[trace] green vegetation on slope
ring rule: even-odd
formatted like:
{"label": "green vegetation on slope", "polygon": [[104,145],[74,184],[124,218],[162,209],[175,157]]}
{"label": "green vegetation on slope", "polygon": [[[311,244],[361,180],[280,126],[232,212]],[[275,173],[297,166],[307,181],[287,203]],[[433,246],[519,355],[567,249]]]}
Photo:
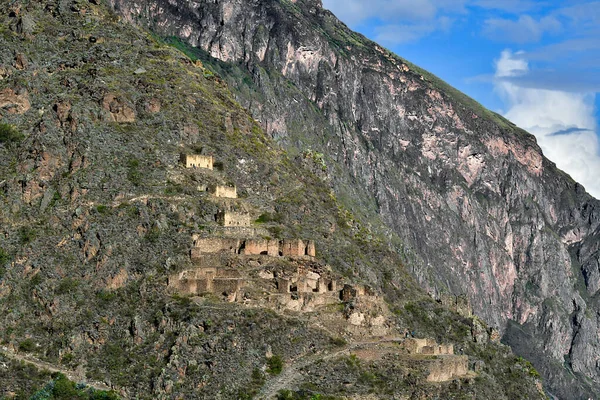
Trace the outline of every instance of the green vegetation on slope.
{"label": "green vegetation on slope", "polygon": [[119,397],[113,392],[97,390],[82,384],[77,384],[71,381],[62,374],[56,374],[53,380],[47,383],[44,387],[33,394],[28,400],[119,400]]}
{"label": "green vegetation on slope", "polygon": [[[88,379],[111,383],[133,398],[181,397],[234,398],[244,391],[252,397],[267,381],[282,375],[290,363],[311,351],[328,351],[344,343],[299,317],[278,314],[270,310],[225,303],[218,295],[192,299],[167,292],[168,277],[191,266],[189,255],[192,235],[205,233],[220,205],[198,188],[223,178],[238,185],[240,197],[261,214],[274,238],[310,238],[317,241],[319,257],[348,279],[357,283],[366,277],[386,283],[386,294],[396,305],[427,298],[403,267],[403,260],[384,236],[340,202],[319,174],[328,163],[316,154],[300,160],[282,150],[234,100],[224,83],[213,73],[191,64],[181,53],[161,45],[143,33],[120,23],[102,6],[85,3],[86,13],[71,8],[73,2],[20,2],[27,17],[34,21],[35,30],[25,35],[8,29],[0,39],[2,64],[12,65],[13,52],[23,52],[31,67],[12,71],[0,84],[7,87],[27,86],[33,109],[22,115],[3,113],[2,117],[22,130],[24,140],[14,141],[14,149],[0,148],[0,175],[6,178],[6,190],[0,192],[0,218],[2,222],[5,271],[0,292],[0,343],[66,369],[83,368]],[[216,176],[182,172],[177,159],[182,151],[200,148],[218,158],[222,166]],[[376,368],[359,369],[354,361],[334,364],[339,376],[355,376],[362,391],[386,384]],[[32,382],[22,382],[20,367],[11,365],[8,371],[0,370],[0,389],[26,390]],[[53,388],[42,395],[86,396],[77,387],[56,376]],[[14,26],[8,4],[0,5],[1,26]],[[428,323],[423,323],[422,335],[438,334]],[[408,323],[419,315],[400,315],[397,322]],[[42,374],[36,381],[36,389],[49,379]],[[407,374],[399,385],[416,384]],[[455,322],[455,315],[444,320]]]}

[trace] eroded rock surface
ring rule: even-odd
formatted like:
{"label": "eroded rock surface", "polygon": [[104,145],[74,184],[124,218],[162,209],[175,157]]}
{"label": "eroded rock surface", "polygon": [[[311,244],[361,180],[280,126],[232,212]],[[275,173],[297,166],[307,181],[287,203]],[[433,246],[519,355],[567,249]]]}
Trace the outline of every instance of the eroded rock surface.
{"label": "eroded rock surface", "polygon": [[0,91],[0,108],[5,108],[9,113],[14,114],[22,114],[28,111],[31,107],[27,90],[24,89],[18,90],[8,88]]}
{"label": "eroded rock surface", "polygon": [[[596,365],[600,356],[598,305],[593,296],[600,287],[598,258],[600,231],[599,203],[543,156],[534,138],[433,77],[346,28],[317,1],[300,0],[295,2],[225,0],[217,3],[211,1],[173,2],[165,0],[109,1],[130,22],[145,24],[164,36],[175,35],[247,75],[253,83],[230,77],[229,82],[238,88],[238,96],[271,135],[284,145],[304,151],[308,143],[318,143],[330,164],[335,190],[353,199],[350,208],[374,210],[403,241],[418,281],[436,296],[444,292],[468,295],[476,313],[504,333],[508,320],[521,324],[523,335],[531,338],[535,351],[529,355],[546,376],[549,388],[564,398],[579,398],[600,393],[600,375]],[[583,380],[569,383],[567,368],[588,378],[592,389]],[[511,344],[525,339],[513,333],[504,337]],[[567,369],[555,369],[566,361]]]}

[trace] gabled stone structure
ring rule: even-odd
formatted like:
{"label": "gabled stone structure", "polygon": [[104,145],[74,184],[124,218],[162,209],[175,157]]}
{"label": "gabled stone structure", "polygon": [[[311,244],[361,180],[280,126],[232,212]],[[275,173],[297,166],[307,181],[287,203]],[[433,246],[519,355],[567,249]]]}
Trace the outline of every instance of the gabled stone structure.
{"label": "gabled stone structure", "polygon": [[305,242],[299,239],[287,239],[282,242],[282,256],[308,256],[315,257],[316,253],[315,246],[314,242],[309,240]]}
{"label": "gabled stone structure", "polygon": [[340,293],[340,299],[344,302],[349,302],[359,297],[364,296],[375,296],[375,294],[370,287],[361,285],[353,285],[345,284]]}
{"label": "gabled stone structure", "polygon": [[276,285],[279,293],[292,293],[305,294],[309,293],[316,294],[334,293],[338,294],[337,289],[338,286],[336,280],[326,272],[322,272],[317,269],[299,267],[296,273],[285,276],[276,276]]}
{"label": "gabled stone structure", "polygon": [[446,344],[440,345],[433,339],[426,338],[428,339],[407,338],[404,343],[405,349],[411,354],[434,355],[454,355],[454,348],[452,344]]}
{"label": "gabled stone structure", "polygon": [[313,241],[303,241],[299,239],[293,239],[280,241],[275,239],[268,240],[264,239],[244,239],[222,238],[215,237],[211,238],[198,238],[194,240],[194,244],[191,253],[192,259],[197,258],[205,254],[211,254],[224,253],[244,255],[265,255],[273,257],[285,256],[292,257],[314,257],[315,251],[315,246]]}
{"label": "gabled stone structure", "polygon": [[191,252],[191,256],[192,260],[199,258],[203,255],[210,254],[224,253],[227,254],[239,254],[239,251],[243,242],[237,239],[219,238],[197,238],[194,242]]}
{"label": "gabled stone structure", "polygon": [[447,382],[459,378],[467,376],[469,374],[468,363],[468,356],[453,356],[451,357],[443,357],[430,362],[428,366],[429,374],[427,378],[427,382]]}
{"label": "gabled stone structure", "polygon": [[214,159],[213,156],[209,156],[192,154],[187,154],[183,153],[180,157],[181,163],[187,168],[201,168],[206,169],[213,170]]}
{"label": "gabled stone structure", "polygon": [[240,249],[240,254],[249,255],[266,255],[274,257],[281,256],[282,254],[280,251],[280,242],[277,240],[253,239],[250,239],[245,241],[242,249]]}
{"label": "gabled stone structure", "polygon": [[243,287],[244,280],[236,269],[229,269],[208,267],[184,271],[169,278],[169,287],[183,294],[192,295],[199,295],[211,293],[232,296],[235,300],[235,294]]}
{"label": "gabled stone structure", "polygon": [[237,198],[237,190],[235,186],[215,185],[209,188],[211,194],[215,196],[215,197],[224,198],[230,198],[234,199]]}
{"label": "gabled stone structure", "polygon": [[250,213],[244,212],[220,211],[218,211],[215,217],[216,222],[222,226],[229,227],[242,227],[251,225],[251,218]]}

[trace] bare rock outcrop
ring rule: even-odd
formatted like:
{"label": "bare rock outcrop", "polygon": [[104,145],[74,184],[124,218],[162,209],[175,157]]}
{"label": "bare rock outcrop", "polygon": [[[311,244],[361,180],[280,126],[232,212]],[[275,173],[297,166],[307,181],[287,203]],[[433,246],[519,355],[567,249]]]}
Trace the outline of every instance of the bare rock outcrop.
{"label": "bare rock outcrop", "polygon": [[108,120],[113,122],[122,123],[132,123],[136,121],[136,114],[134,108],[129,105],[126,101],[115,94],[109,93],[104,96],[102,103],[102,106],[104,110],[108,112]]}
{"label": "bare rock outcrop", "polygon": [[14,114],[23,114],[28,111],[31,107],[28,91],[24,89],[13,89],[7,88],[0,91],[0,108],[5,108],[9,113]]}
{"label": "bare rock outcrop", "polygon": [[[265,100],[258,106],[241,81],[237,95],[274,138],[293,148],[308,137],[324,143],[325,157],[344,173],[332,180],[334,186],[358,206],[377,203],[377,213],[402,240],[408,252],[415,257],[413,274],[434,297],[446,292],[468,295],[474,312],[505,335],[508,322],[515,320],[536,343],[535,364],[542,371],[569,358],[570,369],[586,375],[600,393],[600,373],[595,364],[600,355],[600,339],[592,334],[600,328],[597,304],[586,299],[600,287],[597,259],[600,219],[600,204],[546,159],[533,136],[523,132],[501,117],[483,108],[441,81],[350,30],[314,1],[300,0],[283,4],[264,1],[246,2],[231,0],[220,2],[201,1],[171,6],[168,0],[109,1],[128,21],[145,25],[166,36],[175,36],[238,68],[252,76],[256,89]],[[571,374],[563,371],[562,379],[547,373],[550,388],[566,398],[578,397],[566,384]],[[275,89],[285,84],[297,88],[289,92]],[[587,345],[576,339],[589,336]],[[313,115],[310,125],[305,123],[308,114]]]}

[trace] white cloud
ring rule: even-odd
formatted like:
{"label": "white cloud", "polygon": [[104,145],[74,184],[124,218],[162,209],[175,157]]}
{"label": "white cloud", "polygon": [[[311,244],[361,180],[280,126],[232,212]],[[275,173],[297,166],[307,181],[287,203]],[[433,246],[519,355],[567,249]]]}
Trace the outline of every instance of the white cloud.
{"label": "white cloud", "polygon": [[386,0],[376,0],[369,2],[362,0],[323,0],[324,6],[332,11],[337,17],[351,25],[357,24],[372,18],[377,18],[383,20],[397,19],[408,20],[421,20],[431,18],[436,14],[437,10],[434,4],[429,0],[400,0],[396,1]]}
{"label": "white cloud", "polygon": [[535,1],[527,0],[475,0],[474,5],[482,8],[506,11],[506,12],[519,13],[529,11],[544,5],[544,3],[537,0]]}
{"label": "white cloud", "polygon": [[384,45],[395,45],[405,43],[413,42],[433,32],[436,29],[432,25],[426,24],[398,25],[388,25],[380,26],[375,29],[376,32],[375,41]]}
{"label": "white cloud", "polygon": [[436,31],[448,33],[452,27],[454,20],[448,17],[442,16],[437,19],[434,23],[429,22],[406,24],[391,24],[378,26],[374,28],[375,34],[374,40],[379,43],[387,46],[391,46],[413,42]]}
{"label": "white cloud", "polygon": [[484,22],[484,34],[488,37],[494,40],[499,40],[504,42],[508,41],[516,43],[530,43],[540,41],[546,33],[555,33],[560,31],[562,27],[561,23],[553,16],[548,16],[537,20],[528,15],[521,15],[518,20],[514,20],[498,18],[493,18],[489,19]]}
{"label": "white cloud", "polygon": [[496,63],[495,85],[508,110],[504,115],[519,126],[535,135],[545,155],[576,180],[585,186],[589,193],[600,199],[600,166],[599,141],[596,132],[598,127],[594,115],[595,94],[566,92],[554,90],[520,87],[508,78],[530,73],[528,62],[523,58],[522,54],[514,54],[509,50],[502,52],[500,59]]}
{"label": "white cloud", "polygon": [[579,4],[573,5],[568,6],[559,10],[560,14],[570,18],[576,23],[579,24],[588,25],[593,27],[597,27],[597,25],[600,21],[600,1],[596,1],[592,2],[584,2]]}
{"label": "white cloud", "polygon": [[330,10],[339,18],[343,21],[352,26],[362,23],[371,19],[377,19],[385,22],[386,25],[411,25],[414,23],[422,23],[426,21],[431,21],[435,22],[439,13],[444,12],[451,14],[459,14],[464,12],[464,6],[467,0],[373,0],[369,1],[361,0],[323,0],[324,7]]}

